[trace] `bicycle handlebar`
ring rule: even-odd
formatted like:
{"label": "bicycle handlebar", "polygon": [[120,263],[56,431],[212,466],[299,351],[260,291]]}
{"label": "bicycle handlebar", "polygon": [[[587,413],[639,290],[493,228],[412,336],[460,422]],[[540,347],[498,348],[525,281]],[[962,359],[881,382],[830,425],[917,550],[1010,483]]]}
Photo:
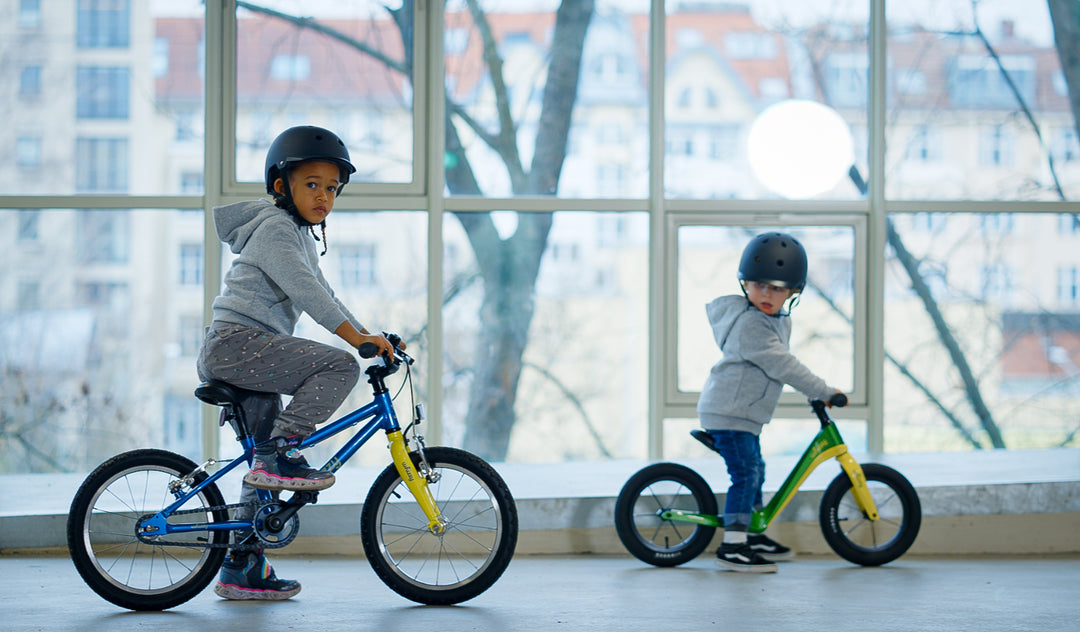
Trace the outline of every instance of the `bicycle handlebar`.
{"label": "bicycle handlebar", "polygon": [[[391,358],[384,352],[381,356],[386,363],[403,361],[411,365],[414,360],[404,352],[401,346],[401,338],[397,334],[382,332],[394,349],[394,358]],[[368,359],[375,358],[378,353],[379,348],[376,344],[369,342],[364,342],[356,349],[361,358]]]}
{"label": "bicycle handlebar", "polygon": [[832,406],[839,407],[845,407],[848,403],[848,397],[843,393],[839,392],[834,394],[829,398],[829,402]]}

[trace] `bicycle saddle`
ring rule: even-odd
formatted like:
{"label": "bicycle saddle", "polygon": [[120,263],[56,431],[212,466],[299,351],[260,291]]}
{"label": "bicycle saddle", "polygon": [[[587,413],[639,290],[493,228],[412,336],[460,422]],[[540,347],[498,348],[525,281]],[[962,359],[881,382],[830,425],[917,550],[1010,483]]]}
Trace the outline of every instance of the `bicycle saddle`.
{"label": "bicycle saddle", "polygon": [[213,380],[200,384],[194,391],[195,396],[202,401],[215,406],[240,405],[243,400],[254,395],[261,395],[262,393],[236,387],[221,381]]}
{"label": "bicycle saddle", "polygon": [[691,436],[711,450],[719,453],[719,451],[715,445],[712,437],[708,432],[698,429],[690,431]]}

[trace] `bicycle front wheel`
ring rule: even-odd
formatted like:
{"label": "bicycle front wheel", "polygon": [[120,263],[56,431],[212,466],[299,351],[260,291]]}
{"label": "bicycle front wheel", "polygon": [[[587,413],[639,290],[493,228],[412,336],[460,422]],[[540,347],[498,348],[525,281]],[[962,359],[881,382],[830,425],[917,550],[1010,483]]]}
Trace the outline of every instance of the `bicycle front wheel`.
{"label": "bicycle front wheel", "polygon": [[[390,588],[407,599],[429,605],[450,605],[472,599],[490,587],[504,572],[515,550],[518,532],[518,517],[515,503],[507,485],[490,465],[471,453],[449,447],[432,447],[425,450],[428,463],[440,478],[428,486],[447,525],[443,533],[434,535],[428,528],[426,517],[393,465],[387,467],[375,481],[366,498],[361,515],[361,537],[366,556],[377,575]],[[419,454],[412,452],[413,464],[419,464]]]}
{"label": "bicycle front wheel", "polygon": [[[208,543],[225,544],[229,533],[201,530],[185,534],[163,535],[148,544],[136,536],[136,525],[142,517],[158,512],[176,500],[168,487],[171,483],[195,470],[197,465],[184,457],[164,450],[145,449],[124,453],[109,459],[88,476],[74,496],[67,523],[68,548],[77,570],[89,587],[105,599],[119,606],[138,611],[167,609],[190,600],[207,586],[220,567],[226,552],[224,548],[206,548]],[[182,508],[206,510],[170,517],[171,524],[228,520],[227,510],[209,508],[226,504],[218,488],[211,483]],[[199,473],[198,480],[205,478],[205,473]]]}
{"label": "bicycle front wheel", "polygon": [[691,523],[666,520],[659,516],[666,510],[675,509],[691,513],[716,515],[718,502],[707,482],[692,469],[673,463],[657,463],[644,468],[632,476],[622,488],[615,504],[615,523],[617,534],[628,551],[641,561],[660,567],[678,566],[697,557],[711,542],[716,528]]}
{"label": "bicycle front wheel", "polygon": [[915,489],[903,475],[890,467],[878,464],[863,464],[862,469],[879,515],[879,520],[870,520],[859,507],[853,494],[851,480],[845,472],[834,479],[823,494],[820,509],[820,524],[826,541],[837,554],[850,562],[865,566],[878,566],[894,560],[904,554],[914,542],[921,525],[921,505]]}

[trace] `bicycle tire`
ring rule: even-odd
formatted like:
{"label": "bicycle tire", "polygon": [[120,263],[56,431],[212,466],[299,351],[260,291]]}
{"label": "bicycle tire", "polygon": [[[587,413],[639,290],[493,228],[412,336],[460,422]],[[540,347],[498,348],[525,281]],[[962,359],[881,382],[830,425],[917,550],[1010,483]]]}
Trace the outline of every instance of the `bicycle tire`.
{"label": "bicycle tire", "polygon": [[[427,519],[392,464],[377,477],[368,493],[361,515],[361,537],[366,556],[378,577],[390,588],[405,598],[426,605],[451,605],[474,598],[489,588],[505,571],[514,553],[518,535],[518,516],[515,502],[505,482],[489,464],[473,454],[455,448],[434,447],[424,450],[428,462],[441,478],[428,486],[448,526],[442,534],[433,534],[427,527]],[[414,464],[419,464],[419,455],[415,451],[411,455]]]}
{"label": "bicycle tire", "polygon": [[[149,544],[136,537],[135,525],[140,517],[157,512],[176,501],[167,484],[197,469],[188,458],[164,450],[141,449],[114,456],[95,469],[84,481],[73,498],[67,522],[67,544],[75,567],[87,585],[99,595],[115,605],[137,611],[165,610],[184,603],[204,590],[220,568],[226,552],[225,548],[206,548],[207,537],[215,544],[227,543],[229,533],[201,531],[167,536],[168,541],[182,546]],[[225,505],[220,489],[211,483],[184,507],[195,508],[192,502],[197,500],[204,507]],[[228,520],[227,509],[175,517],[200,522]],[[195,477],[200,481],[207,477],[204,472]]]}
{"label": "bicycle tire", "polygon": [[679,509],[687,512],[717,515],[717,500],[707,482],[697,473],[688,467],[674,463],[657,463],[646,467],[634,474],[623,486],[615,503],[615,525],[617,534],[625,548],[637,559],[657,567],[671,567],[683,564],[697,557],[708,547],[715,533],[715,527],[663,520],[658,515],[667,509]]}
{"label": "bicycle tire", "polygon": [[841,473],[832,481],[823,494],[820,509],[820,523],[825,540],[838,555],[855,564],[866,566],[879,566],[892,561],[904,554],[915,541],[921,524],[921,505],[915,489],[901,473],[887,466],[879,464],[863,464],[862,468],[879,514],[879,520],[871,522],[858,507],[851,490],[852,485],[847,473]]}

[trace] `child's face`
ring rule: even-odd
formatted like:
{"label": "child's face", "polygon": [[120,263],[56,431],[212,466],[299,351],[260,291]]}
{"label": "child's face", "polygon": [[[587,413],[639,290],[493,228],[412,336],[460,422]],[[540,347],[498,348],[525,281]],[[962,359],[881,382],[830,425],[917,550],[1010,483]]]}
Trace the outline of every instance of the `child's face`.
{"label": "child's face", "polygon": [[791,289],[782,288],[769,284],[753,281],[746,281],[744,286],[748,299],[759,310],[769,315],[775,315],[781,310],[784,304],[794,293]]}
{"label": "child's face", "polygon": [[[308,161],[300,164],[288,171],[289,187],[294,202],[302,218],[313,224],[320,224],[332,210],[340,184],[339,180],[340,174],[338,166],[334,163],[321,161]],[[285,191],[284,182],[279,178],[275,183],[275,189],[283,195]]]}

